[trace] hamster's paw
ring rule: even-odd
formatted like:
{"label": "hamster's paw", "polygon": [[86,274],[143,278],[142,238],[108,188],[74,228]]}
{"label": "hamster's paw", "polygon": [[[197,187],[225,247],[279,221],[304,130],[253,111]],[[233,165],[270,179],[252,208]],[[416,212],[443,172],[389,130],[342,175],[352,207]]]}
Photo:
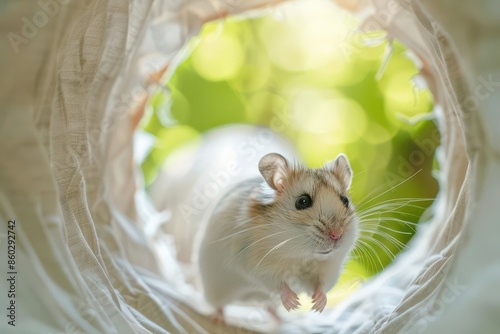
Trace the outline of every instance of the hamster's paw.
{"label": "hamster's paw", "polygon": [[212,322],[215,324],[224,324],[225,322],[224,316],[223,309],[222,307],[218,307],[216,310],[216,311],[211,317]]}
{"label": "hamster's paw", "polygon": [[321,313],[324,309],[326,305],[327,301],[327,299],[326,295],[323,291],[321,285],[318,285],[315,289],[313,294],[312,297],[312,301],[314,304],[311,310],[316,311]]}
{"label": "hamster's paw", "polygon": [[281,288],[280,286],[281,300],[283,305],[287,311],[294,310],[301,306],[299,299],[296,293],[292,290],[290,288],[287,283],[282,283]]}

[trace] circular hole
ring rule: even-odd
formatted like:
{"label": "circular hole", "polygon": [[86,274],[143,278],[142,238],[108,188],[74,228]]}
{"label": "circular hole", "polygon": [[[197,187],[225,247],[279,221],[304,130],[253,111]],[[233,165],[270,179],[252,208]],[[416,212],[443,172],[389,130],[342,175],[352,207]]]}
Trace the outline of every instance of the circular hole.
{"label": "circular hole", "polygon": [[[146,184],[156,190],[150,193],[155,203],[164,203],[157,188],[168,190],[157,178],[162,169],[179,170],[173,174],[178,182],[183,176],[181,168],[167,161],[180,161],[204,140],[204,134],[225,125],[241,123],[269,127],[292,143],[302,161],[311,168],[317,168],[343,151],[349,157],[354,173],[350,195],[361,217],[361,238],[334,292],[329,294],[329,306],[342,300],[359,287],[360,283],[384,269],[412,238],[419,223],[429,218],[431,205],[440,187],[431,173],[438,168],[433,157],[441,139],[432,116],[433,100],[430,91],[415,84],[419,72],[406,47],[396,40],[389,44],[383,31],[365,33],[358,31],[356,18],[328,3],[314,2],[287,5],[267,16],[247,19],[231,18],[206,24],[199,35],[190,42],[191,53],[178,67],[166,86],[168,90],[158,90],[149,101],[149,110],[138,131],[146,132],[155,139],[142,165]],[[209,202],[213,191],[201,189],[199,195]],[[303,298],[304,311],[312,306]],[[169,204],[160,204],[159,209],[165,209]],[[220,191],[228,190],[219,185]]]}

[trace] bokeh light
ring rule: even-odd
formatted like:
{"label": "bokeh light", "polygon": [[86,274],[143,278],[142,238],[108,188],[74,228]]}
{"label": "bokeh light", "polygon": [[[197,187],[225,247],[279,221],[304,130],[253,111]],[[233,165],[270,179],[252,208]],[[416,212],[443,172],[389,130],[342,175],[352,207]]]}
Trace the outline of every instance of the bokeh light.
{"label": "bokeh light", "polygon": [[313,5],[306,2],[297,3],[283,6],[279,9],[283,20],[277,20],[272,17],[266,17],[258,27],[259,34],[263,42],[271,60],[276,66],[286,71],[309,71],[323,66],[333,58],[343,54],[354,25],[356,21],[353,16],[338,10],[326,2],[317,2]]}
{"label": "bokeh light", "polygon": [[366,130],[367,124],[367,118],[366,113],[356,101],[336,94],[332,91],[314,92],[316,91],[302,91],[295,99],[292,103],[291,111],[294,122],[294,126],[300,131],[325,135],[324,140],[328,143],[336,144],[351,143],[359,140]]}
{"label": "bokeh light", "polygon": [[[241,69],[244,62],[244,54],[239,40],[237,36],[226,29],[222,30],[212,26],[208,26],[202,33],[204,37],[200,39],[191,56],[193,69],[203,78],[210,81],[218,81],[227,80],[235,77]],[[224,52],[219,51],[224,50]]]}

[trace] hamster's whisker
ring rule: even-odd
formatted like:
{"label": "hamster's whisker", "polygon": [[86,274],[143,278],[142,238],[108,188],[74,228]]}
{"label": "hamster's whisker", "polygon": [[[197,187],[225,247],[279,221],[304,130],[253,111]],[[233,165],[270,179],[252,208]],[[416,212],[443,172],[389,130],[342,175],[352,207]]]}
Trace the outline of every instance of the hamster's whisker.
{"label": "hamster's whisker", "polygon": [[[272,273],[271,276],[274,276],[278,267],[283,268],[289,268],[288,263],[293,264],[293,260],[290,258],[285,257],[290,254],[286,253],[288,252],[284,252],[281,256],[278,261],[275,261],[275,265]],[[299,243],[294,245],[294,248],[299,252],[308,250],[311,247],[304,247],[308,245],[308,241],[309,240],[305,239],[300,242]]]}
{"label": "hamster's whisker", "polygon": [[379,240],[374,238],[373,237],[370,241],[377,245],[390,259],[394,259],[396,256],[386,245]]}
{"label": "hamster's whisker", "polygon": [[411,227],[419,225],[416,223],[398,218],[394,217],[386,216],[381,216],[377,218],[363,219],[360,220],[360,224],[363,224],[371,222],[393,222],[400,223],[407,226]]}
{"label": "hamster's whisker", "polygon": [[[393,217],[380,217],[376,218],[364,219],[359,222],[360,226],[384,226],[388,224],[390,222],[394,222],[398,224],[402,224],[407,227],[408,227],[414,232],[416,231],[416,227],[419,223],[416,223],[397,218]],[[400,232],[402,231],[396,230],[393,231],[396,232]],[[396,224],[390,224],[394,226]],[[381,224],[386,224],[384,225]]]}
{"label": "hamster's whisker", "polygon": [[410,201],[406,202],[402,202],[386,203],[381,203],[375,206],[368,208],[364,210],[359,210],[358,213],[360,216],[364,216],[367,214],[371,213],[390,212],[399,212],[398,209],[402,207],[414,208],[419,209],[424,209],[428,206],[424,206],[413,204],[412,205]]}
{"label": "hamster's whisker", "polygon": [[369,251],[364,245],[360,244],[358,244],[358,246],[352,251],[355,253],[359,253],[359,256],[357,257],[363,266],[366,266],[372,269],[374,269],[377,267],[371,253]]}
{"label": "hamster's whisker", "polygon": [[358,172],[352,175],[354,176],[352,177],[353,179],[358,176],[368,171],[368,169],[363,170],[365,171]]}
{"label": "hamster's whisker", "polygon": [[[349,219],[356,215],[358,216],[360,229],[360,236],[352,253],[359,255],[359,260],[365,263],[369,267],[373,267],[374,271],[384,267],[381,260],[379,253],[381,251],[391,259],[396,257],[391,247],[395,247],[400,251],[407,246],[402,242],[393,236],[397,234],[402,235],[412,235],[413,233],[407,230],[401,230],[392,226],[385,226],[391,222],[399,224],[403,224],[408,227],[414,232],[416,223],[388,215],[391,214],[402,214],[408,216],[420,217],[411,213],[405,212],[400,208],[406,208],[425,209],[428,205],[417,205],[420,203],[432,202],[436,198],[400,198],[396,199],[389,199],[370,205],[366,202],[358,208],[357,212],[350,212],[345,219]],[[381,237],[385,240],[376,239],[375,236]],[[376,251],[376,246],[380,251]]]}
{"label": "hamster's whisker", "polygon": [[251,222],[260,218],[267,218],[273,215],[271,213],[267,213],[265,214],[261,214],[259,217],[255,216],[257,217],[252,217],[241,221],[240,224],[243,224]]}
{"label": "hamster's whisker", "polygon": [[406,247],[404,243],[399,240],[389,233],[410,235],[413,233],[406,231],[401,231],[396,228],[392,228],[383,224],[389,222],[403,224],[415,231],[416,223],[394,217],[386,216],[389,213],[403,214],[407,216],[420,217],[411,213],[401,211],[400,208],[407,208],[424,209],[428,206],[418,205],[415,203],[434,201],[436,198],[399,198],[386,200],[370,205],[369,204],[390,191],[400,186],[422,171],[418,171],[399,183],[375,196],[372,195],[381,189],[376,189],[361,200],[356,211],[351,212],[346,216],[349,218],[358,215],[360,230],[360,237],[356,243],[356,247],[352,252],[359,254],[362,261],[366,260],[372,263],[374,270],[377,266],[375,260],[383,267],[382,261],[372,245],[374,245],[381,249],[386,255],[392,258],[395,257],[394,253],[383,243],[372,236],[378,235],[400,249]]}
{"label": "hamster's whisker", "polygon": [[383,195],[392,190],[400,186],[411,179],[416,175],[422,171],[422,169],[420,169],[414,173],[410,176],[404,180],[402,181],[376,196],[372,198],[360,206],[360,209],[365,205],[369,203]]}
{"label": "hamster's whisker", "polygon": [[225,266],[227,269],[227,266],[243,252],[252,246],[264,240],[277,235],[285,233],[288,233],[288,231],[282,231],[269,235],[268,235],[253,242],[239,251]]}
{"label": "hamster's whisker", "polygon": [[370,206],[366,207],[368,208],[382,203],[401,202],[406,201],[411,202],[430,201],[432,201],[436,199],[433,197],[401,197],[399,198],[391,198],[375,203]]}
{"label": "hamster's whisker", "polygon": [[[287,254],[286,252],[282,254],[279,260],[274,263],[276,263],[275,265],[272,273],[271,276],[275,276],[274,275],[276,271],[276,267],[277,268],[279,264],[280,266],[283,265],[283,261],[288,262],[289,260],[290,259],[285,259],[285,257]],[[287,266],[282,266],[285,267]]]}
{"label": "hamster's whisker", "polygon": [[364,214],[360,216],[359,217],[359,221],[380,220],[391,218],[395,218],[394,216],[384,215],[388,213],[389,213],[409,216],[417,218],[419,218],[419,216],[402,211],[394,211],[386,210],[388,211],[373,212],[368,214]]}
{"label": "hamster's whisker", "polygon": [[257,268],[268,255],[273,251],[278,249],[291,240],[299,237],[300,236],[297,236],[290,238],[280,243],[269,250],[259,261],[256,265],[251,271],[249,275],[251,277]]}
{"label": "hamster's whisker", "polygon": [[216,243],[230,238],[237,235],[250,231],[256,229],[261,228],[265,226],[273,226],[273,224],[272,223],[269,223],[265,224],[260,224],[256,226],[251,227],[237,232],[222,238],[211,241],[211,243]]}
{"label": "hamster's whisker", "polygon": [[366,259],[369,259],[370,254],[369,253],[363,245],[359,244],[352,250],[352,254],[351,258],[357,260],[359,260],[363,266],[368,265],[370,265],[365,262]]}
{"label": "hamster's whisker", "polygon": [[362,230],[368,230],[364,228],[365,226],[368,227],[372,226],[378,228],[374,230],[381,229],[382,229],[390,231],[397,234],[410,235],[412,235],[412,233],[398,230],[390,228],[389,227],[374,223],[368,223],[363,225],[361,229]]}
{"label": "hamster's whisker", "polygon": [[308,226],[304,224],[293,222],[287,222],[288,225],[291,225],[301,230],[303,230],[307,228]]}
{"label": "hamster's whisker", "polygon": [[384,267],[379,257],[377,252],[375,250],[372,245],[360,238],[356,241],[360,244],[367,248],[372,252],[370,253],[369,253],[371,258],[376,257],[379,263],[381,268],[383,268]]}
{"label": "hamster's whisker", "polygon": [[[391,242],[391,244],[398,248],[400,250],[405,249],[406,245],[391,235],[383,231],[377,230],[366,230],[362,232],[372,232],[372,235],[378,235],[387,240]],[[371,235],[365,236],[369,238],[367,241],[369,241],[377,245],[386,255],[392,259],[396,256],[386,245],[379,240],[371,237]],[[361,233],[360,239],[363,239],[364,236]]]}
{"label": "hamster's whisker", "polygon": [[395,203],[389,204],[387,204],[383,203],[369,208],[364,210],[359,210],[358,213],[359,216],[363,216],[367,214],[375,212],[375,213],[386,212],[393,212],[396,210],[409,204],[408,202],[402,203],[404,204],[399,203],[393,204]]}
{"label": "hamster's whisker", "polygon": [[[362,210],[358,209],[357,213],[361,214],[366,212],[370,212],[382,208],[394,206],[403,206],[407,205],[410,206],[410,203],[432,201],[436,199],[434,198],[404,198],[400,199],[391,199],[374,204]],[[424,208],[424,206],[418,206],[414,204],[411,204],[412,207],[420,208]]]}
{"label": "hamster's whisker", "polygon": [[[390,198],[377,202],[378,203],[384,203],[402,201],[432,201],[436,198],[434,197],[397,197],[395,198]],[[366,203],[362,203],[361,205],[368,204]],[[371,204],[373,205],[377,204],[375,203],[376,204]]]}
{"label": "hamster's whisker", "polygon": [[348,213],[345,217],[345,219],[351,221],[353,217],[356,217],[357,219],[358,215],[357,213],[354,209],[353,211]]}
{"label": "hamster's whisker", "polygon": [[365,256],[360,256],[361,262],[362,260],[363,263],[365,258],[369,260],[370,261],[366,264],[371,267],[374,271],[377,267],[374,257],[376,257],[382,268],[383,266],[377,254],[372,246],[360,239],[358,239],[354,251],[358,251],[358,250],[363,253],[361,254]]}
{"label": "hamster's whisker", "polygon": [[359,202],[360,203],[359,205],[361,206],[365,204],[365,200],[369,199],[370,198],[376,193],[383,188],[383,185],[380,185],[374,189],[364,196]]}
{"label": "hamster's whisker", "polygon": [[[373,235],[378,235],[391,242],[392,244],[401,249],[405,248],[405,244],[388,233],[383,231],[377,230],[365,230],[360,233],[360,237],[364,237],[369,238],[370,241],[377,240],[372,238]],[[365,232],[370,234],[366,235],[363,235]]]}
{"label": "hamster's whisker", "polygon": [[426,207],[408,204],[402,204],[404,205],[396,206],[392,207],[387,205],[382,205],[378,207],[365,211],[359,213],[360,218],[361,217],[366,217],[371,215],[375,215],[385,213],[399,213],[409,215],[416,217],[420,217],[419,216],[402,210],[397,210],[403,207],[410,208],[423,209]]}

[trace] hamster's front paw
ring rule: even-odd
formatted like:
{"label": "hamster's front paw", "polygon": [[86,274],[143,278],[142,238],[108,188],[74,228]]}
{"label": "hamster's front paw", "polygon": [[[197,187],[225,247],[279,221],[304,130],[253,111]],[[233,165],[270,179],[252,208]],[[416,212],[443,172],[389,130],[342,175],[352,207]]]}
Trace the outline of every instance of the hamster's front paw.
{"label": "hamster's front paw", "polygon": [[324,309],[326,305],[327,301],[327,299],[326,295],[323,290],[322,286],[319,283],[316,287],[312,296],[312,301],[314,304],[311,310],[316,311],[321,313]]}
{"label": "hamster's front paw", "polygon": [[281,296],[281,300],[283,305],[287,311],[294,310],[301,306],[299,299],[297,295],[286,283],[282,283],[280,289]]}

